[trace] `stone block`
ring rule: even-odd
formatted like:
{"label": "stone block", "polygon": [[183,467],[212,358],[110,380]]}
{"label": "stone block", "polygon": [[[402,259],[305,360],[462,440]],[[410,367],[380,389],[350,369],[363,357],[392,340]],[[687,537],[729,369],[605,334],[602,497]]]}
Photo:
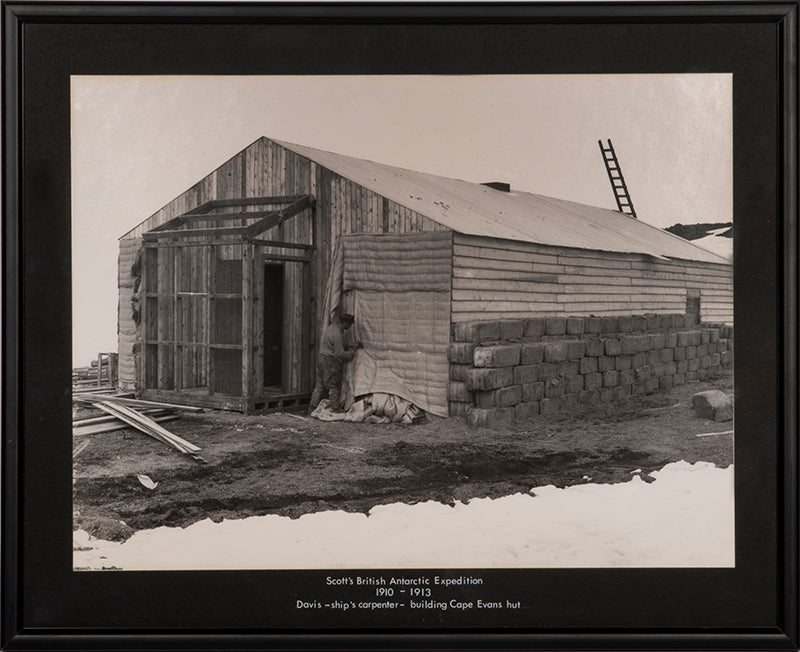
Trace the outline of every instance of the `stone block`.
{"label": "stone block", "polygon": [[650,378],[652,374],[652,370],[650,366],[643,366],[635,369],[636,382],[643,382]]}
{"label": "stone block", "polygon": [[449,401],[448,405],[449,409],[449,416],[454,417],[466,417],[471,409],[473,408],[473,404],[465,402]]}
{"label": "stone block", "polygon": [[700,368],[700,359],[695,358],[687,361],[688,365],[687,372],[697,372]]}
{"label": "stone block", "polygon": [[[458,324],[456,330],[456,339],[467,342],[482,343],[499,340],[499,321],[480,321],[466,322],[462,324]],[[463,329],[461,335],[459,335],[459,329]]]}
{"label": "stone block", "polygon": [[565,384],[561,378],[553,378],[545,381],[545,388],[544,392],[546,397],[550,398],[560,396],[565,393]]}
{"label": "stone block", "polygon": [[475,367],[483,367],[496,368],[517,366],[520,362],[522,344],[501,344],[497,345],[475,347],[473,355],[473,363]]}
{"label": "stone block", "polygon": [[684,327],[689,328],[697,324],[697,317],[695,314],[687,313],[683,315],[684,319]]}
{"label": "stone block", "polygon": [[543,398],[540,403],[540,414],[544,416],[551,416],[557,414],[559,410],[559,406],[558,399],[547,398]]}
{"label": "stone block", "polygon": [[637,353],[633,358],[633,362],[632,367],[637,368],[642,367],[647,365],[647,354],[643,352],[641,353]]}
{"label": "stone block", "polygon": [[595,389],[596,390],[585,390],[581,392],[579,396],[579,400],[582,405],[593,405],[599,402],[600,398],[599,390]]}
{"label": "stone block", "polygon": [[700,358],[707,356],[710,353],[708,344],[702,344],[696,347],[697,357]]}
{"label": "stone block", "polygon": [[657,350],[648,351],[647,364],[651,366],[654,366],[660,362],[660,352]]}
{"label": "stone block", "polygon": [[595,317],[589,317],[584,319],[584,332],[587,334],[600,334],[602,329],[602,322],[601,318]]}
{"label": "stone block", "polygon": [[665,347],[665,333],[655,333],[650,335],[649,336],[649,350],[659,350]]}
{"label": "stone block", "polygon": [[709,341],[712,343],[718,342],[720,339],[720,329],[718,328],[712,328],[714,329],[709,329]]}
{"label": "stone block", "polygon": [[684,314],[674,314],[669,316],[669,328],[683,328],[685,323],[684,318]]}
{"label": "stone block", "polygon": [[627,333],[631,332],[633,328],[632,323],[632,317],[628,316],[618,316],[618,322],[617,326],[620,333]]}
{"label": "stone block", "polygon": [[538,381],[540,377],[540,365],[522,365],[514,368],[514,383],[520,385],[528,383],[532,383]]}
{"label": "stone block", "polygon": [[588,340],[585,340],[586,350],[585,356],[596,357],[603,355],[604,351],[604,344],[602,340],[596,339],[592,339]]}
{"label": "stone block", "polygon": [[608,356],[602,356],[598,358],[598,371],[603,372],[615,369],[615,358]]}
{"label": "stone block", "polygon": [[626,355],[634,355],[640,352],[640,347],[639,340],[638,336],[624,336],[621,341],[621,352]]}
{"label": "stone block", "polygon": [[511,320],[501,320],[499,326],[499,339],[506,341],[518,341],[523,337],[524,329],[524,320]]}
{"label": "stone block", "polygon": [[591,357],[585,357],[580,360],[579,369],[580,373],[585,375],[587,374],[596,372],[598,369],[598,362],[597,358]]}
{"label": "stone block", "polygon": [[495,421],[499,423],[503,423],[513,421],[516,417],[516,411],[514,407],[507,407],[503,408],[497,408],[495,414]]}
{"label": "stone block", "polygon": [[619,373],[615,370],[608,370],[603,373],[603,387],[615,387],[619,382]]}
{"label": "stone block", "polygon": [[677,361],[681,361],[686,359],[686,348],[678,346],[673,351],[673,359]]}
{"label": "stone block", "polygon": [[596,373],[590,373],[585,375],[584,380],[584,384],[585,390],[594,390],[598,389],[602,387],[603,381],[603,375],[598,372]]}
{"label": "stone block", "polygon": [[728,395],[719,390],[709,390],[697,393],[692,398],[692,405],[696,415],[701,418],[717,421],[729,421],[733,419],[733,412],[734,408],[733,401]]}
{"label": "stone block", "polygon": [[699,358],[700,365],[700,369],[703,370],[709,369],[711,366],[711,356],[703,356],[705,357]]}
{"label": "stone block", "polygon": [[697,347],[695,346],[690,346],[686,347],[686,359],[689,360],[695,359],[697,356]]}
{"label": "stone block", "polygon": [[690,331],[690,340],[689,344],[692,346],[697,346],[701,344],[702,337],[701,336],[701,332],[697,330]]}
{"label": "stone block", "polygon": [[611,339],[604,339],[604,351],[605,355],[610,356],[616,356],[622,354],[622,342],[618,339],[615,338]]}
{"label": "stone block", "polygon": [[665,374],[665,363],[660,363],[660,362],[651,366],[652,370],[652,376],[659,378]]}
{"label": "stone block", "polygon": [[627,355],[620,355],[615,358],[615,369],[619,371],[631,369],[633,361],[633,356]]}
{"label": "stone block", "polygon": [[647,328],[647,321],[645,317],[640,315],[635,315],[631,317],[632,331],[635,332],[644,332]]}
{"label": "stone block", "polygon": [[660,319],[659,315],[650,314],[645,316],[647,325],[647,330],[652,331],[660,329]]}
{"label": "stone block", "polygon": [[582,391],[584,387],[584,377],[581,375],[572,375],[564,378],[565,386],[565,393],[570,394]]}
{"label": "stone block", "polygon": [[662,389],[668,389],[672,387],[674,383],[673,376],[671,375],[665,375],[660,378],[659,383],[659,387]]}
{"label": "stone block", "polygon": [[723,325],[720,329],[720,337],[722,338],[729,339],[733,338],[733,327],[730,325]]}
{"label": "stone block", "polygon": [[540,413],[540,405],[539,401],[534,401],[532,402],[526,402],[520,403],[515,406],[515,413],[516,419],[525,419],[536,416]]}
{"label": "stone block", "polygon": [[710,336],[709,329],[704,329],[700,331],[701,339],[701,344],[708,344],[710,340]]}
{"label": "stone block", "polygon": [[685,373],[676,373],[673,377],[674,385],[680,385],[685,384],[686,380]]}
{"label": "stone block", "polygon": [[523,321],[523,336],[527,338],[540,339],[545,333],[545,318],[528,318]]}
{"label": "stone block", "polygon": [[569,362],[564,362],[559,365],[559,375],[564,376],[577,375],[580,373],[579,368],[579,362],[573,361],[567,361]]}
{"label": "stone block", "polygon": [[566,317],[548,317],[545,322],[545,334],[550,335],[564,335],[566,332]]}
{"label": "stone block", "polygon": [[616,390],[615,397],[618,400],[624,400],[630,398],[632,394],[632,384],[620,384],[614,389]]}
{"label": "stone block", "polygon": [[544,361],[553,363],[566,361],[568,357],[568,343],[561,341],[553,341],[545,344],[544,355]]}
{"label": "stone block", "polygon": [[566,325],[566,333],[570,335],[580,335],[584,333],[585,327],[585,323],[583,318],[579,317],[568,317]]}
{"label": "stone block", "polygon": [[578,394],[565,394],[559,397],[559,408],[562,410],[573,410],[579,407],[580,403]]}
{"label": "stone block", "polygon": [[636,372],[631,369],[627,369],[619,372],[619,381],[620,385],[631,385],[635,382],[636,378]]}
{"label": "stone block", "polygon": [[466,378],[467,371],[472,368],[472,365],[462,364],[457,364],[451,363],[449,366],[449,379],[454,381],[465,382]]}
{"label": "stone block", "polygon": [[711,365],[712,367],[716,367],[720,366],[721,362],[721,354],[717,353],[715,353],[711,355]]}
{"label": "stone block", "polygon": [[686,375],[686,377],[687,383],[692,382],[694,382],[698,380],[698,372],[696,371],[687,371],[685,375]]}
{"label": "stone block", "polygon": [[512,385],[512,386],[501,388],[497,390],[495,399],[497,407],[512,407],[521,402],[523,393],[521,385]]}
{"label": "stone block", "polygon": [[690,345],[691,333],[688,331],[682,331],[677,333],[676,332],[677,340],[677,346],[681,347],[685,347]]}
{"label": "stone block", "polygon": [[686,360],[681,360],[676,363],[676,373],[685,374],[688,370],[688,361]]}
{"label": "stone block", "polygon": [[659,361],[665,363],[673,361],[674,355],[674,350],[670,348],[662,348],[659,353]]}
{"label": "stone block", "polygon": [[554,378],[560,376],[560,365],[552,363],[545,363],[540,366],[540,380],[546,380]]}
{"label": "stone block", "polygon": [[527,402],[540,401],[544,396],[544,382],[535,382],[522,385],[522,402]]}
{"label": "stone block", "polygon": [[604,387],[599,390],[600,394],[600,401],[604,403],[613,402],[616,398],[616,392],[615,387]]}
{"label": "stone block", "polygon": [[578,360],[584,357],[586,349],[586,345],[584,341],[576,340],[578,341],[573,341],[567,342],[568,346],[568,360]]}
{"label": "stone block", "polygon": [[721,358],[721,364],[726,367],[731,365],[733,357],[732,352],[729,351],[725,351],[720,354]]}
{"label": "stone block", "polygon": [[665,348],[673,348],[677,346],[677,334],[674,332],[669,332],[664,334],[665,340]]}
{"label": "stone block", "polygon": [[496,394],[498,390],[490,390],[486,391],[478,391],[474,392],[474,403],[479,408],[492,408],[497,406],[496,399]]}
{"label": "stone block", "polygon": [[470,426],[488,426],[494,423],[495,419],[496,409],[494,408],[485,409],[481,408],[473,407],[467,416],[467,421]]}
{"label": "stone block", "polygon": [[677,364],[673,361],[665,363],[664,368],[664,375],[674,375],[677,371]]}
{"label": "stone block", "polygon": [[544,349],[545,345],[542,343],[523,343],[521,350],[521,364],[525,365],[542,363],[544,358]]}
{"label": "stone block", "polygon": [[601,323],[601,333],[606,334],[616,334],[618,331],[618,317],[603,317]]}
{"label": "stone block", "polygon": [[466,382],[451,381],[448,383],[447,392],[448,400],[462,402],[472,402],[473,398],[473,394],[467,387]]}
{"label": "stone block", "polygon": [[489,390],[512,385],[514,380],[513,368],[508,367],[503,368],[486,368],[470,369],[467,373],[466,383],[467,387],[470,391]]}
{"label": "stone block", "polygon": [[645,381],[645,393],[649,394],[653,392],[658,390],[659,386],[659,379],[655,377],[651,377]]}
{"label": "stone block", "polygon": [[473,355],[476,345],[475,343],[467,342],[452,342],[448,348],[448,360],[453,363],[460,364],[472,364]]}

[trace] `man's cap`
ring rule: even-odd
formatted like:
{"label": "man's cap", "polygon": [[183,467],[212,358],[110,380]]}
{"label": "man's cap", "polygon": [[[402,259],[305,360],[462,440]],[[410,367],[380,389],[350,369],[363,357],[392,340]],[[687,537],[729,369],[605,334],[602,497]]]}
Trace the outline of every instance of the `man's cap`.
{"label": "man's cap", "polygon": [[347,313],[343,313],[340,318],[342,321],[353,322],[354,322],[355,319],[353,314]]}

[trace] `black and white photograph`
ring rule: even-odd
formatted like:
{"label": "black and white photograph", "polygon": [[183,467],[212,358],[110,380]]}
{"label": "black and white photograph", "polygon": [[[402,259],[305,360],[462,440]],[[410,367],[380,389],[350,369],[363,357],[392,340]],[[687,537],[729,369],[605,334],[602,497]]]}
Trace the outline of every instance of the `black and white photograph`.
{"label": "black and white photograph", "polygon": [[[734,494],[733,75],[722,72],[670,74],[181,76],[177,75],[74,75],[70,78],[72,341],[72,565],[75,571],[346,569],[519,569],[736,568]],[[379,599],[434,612],[450,604],[433,594],[396,586]]]}

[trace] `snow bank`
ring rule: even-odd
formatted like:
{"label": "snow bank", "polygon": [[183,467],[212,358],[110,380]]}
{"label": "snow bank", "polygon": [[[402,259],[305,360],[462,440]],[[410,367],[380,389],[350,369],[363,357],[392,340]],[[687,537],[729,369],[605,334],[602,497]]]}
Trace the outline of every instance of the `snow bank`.
{"label": "snow bank", "polygon": [[374,507],[368,515],[331,511],[304,515],[298,519],[269,515],[214,523],[207,519],[183,529],[163,527],[137,533],[123,544],[98,540],[79,530],[74,535],[74,566],[80,569],[124,568],[129,570],[346,568],[633,567],[730,567],[734,565],[734,468],[718,469],[711,464],[678,462],[652,474],[656,481],[648,484],[635,475],[629,482],[611,485],[588,484],[560,489],[550,486],[534,488],[530,494],[517,494],[497,499],[475,499],[452,507],[432,502],[414,505],[394,504]]}

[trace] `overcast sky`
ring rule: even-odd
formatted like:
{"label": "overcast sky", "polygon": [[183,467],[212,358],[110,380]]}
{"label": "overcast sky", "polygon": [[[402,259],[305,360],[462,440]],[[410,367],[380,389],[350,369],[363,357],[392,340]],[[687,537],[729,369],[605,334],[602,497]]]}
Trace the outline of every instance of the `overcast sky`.
{"label": "overcast sky", "polygon": [[116,76],[72,77],[73,358],[76,365],[85,365],[100,352],[116,351],[117,273],[118,238],[255,140],[264,136],[425,172],[477,182],[506,181],[513,188],[609,208],[617,208],[596,141],[612,138],[639,219],[663,228],[676,223],[723,222],[732,220],[732,77],[727,74],[658,75],[227,77]]}

